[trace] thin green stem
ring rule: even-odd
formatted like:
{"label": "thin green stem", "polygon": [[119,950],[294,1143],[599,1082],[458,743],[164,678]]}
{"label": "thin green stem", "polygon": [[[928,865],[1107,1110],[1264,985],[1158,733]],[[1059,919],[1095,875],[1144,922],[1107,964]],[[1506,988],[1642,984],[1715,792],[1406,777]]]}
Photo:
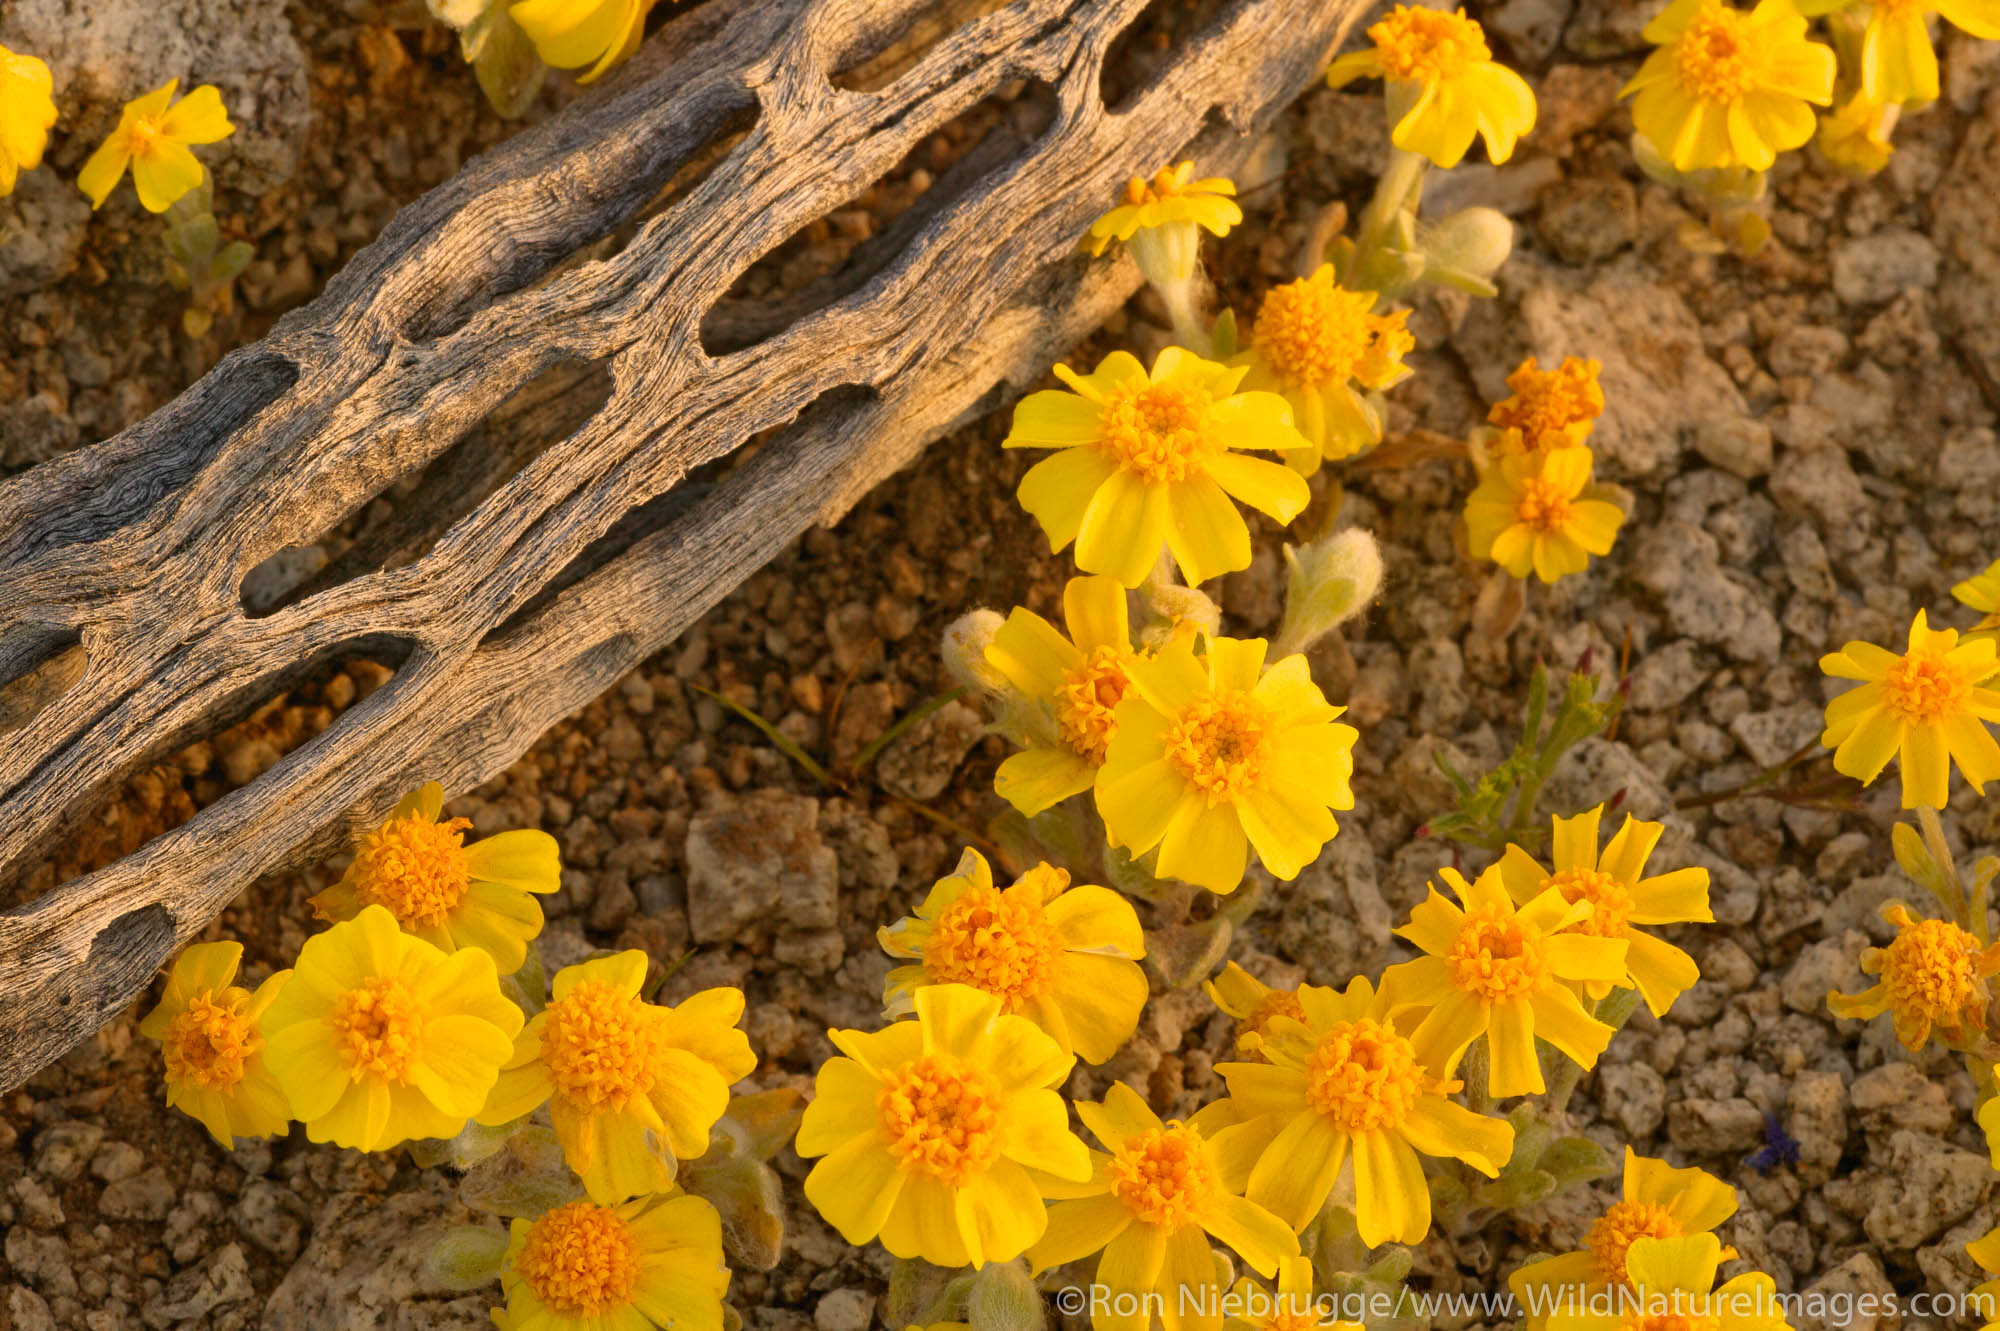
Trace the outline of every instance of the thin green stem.
{"label": "thin green stem", "polygon": [[1412,203],[1421,184],[1428,162],[1422,155],[1391,147],[1388,164],[1358,223],[1355,244],[1344,271],[1340,274],[1341,285],[1351,288],[1368,267],[1403,209]]}

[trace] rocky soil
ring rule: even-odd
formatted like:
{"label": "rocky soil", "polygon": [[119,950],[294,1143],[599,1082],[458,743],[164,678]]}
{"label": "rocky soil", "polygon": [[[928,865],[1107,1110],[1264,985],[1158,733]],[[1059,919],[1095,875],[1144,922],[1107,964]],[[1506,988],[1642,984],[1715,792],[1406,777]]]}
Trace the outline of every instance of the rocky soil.
{"label": "rocky soil", "polygon": [[[1705,974],[1664,1021],[1635,1020],[1572,1104],[1588,1134],[1722,1174],[1744,1197],[1722,1237],[1788,1291],[1964,1291],[1975,1279],[1961,1245],[2000,1219],[1966,1074],[1941,1053],[1910,1058],[1885,1025],[1834,1022],[1824,993],[1862,985],[1855,954],[1886,936],[1876,906],[1908,889],[1889,857],[1893,786],[1845,815],[1752,798],[1687,803],[1737,786],[1814,738],[1827,688],[1815,660],[1846,638],[1891,641],[1920,605],[1951,623],[1945,589],[2000,554],[2000,330],[2000,107],[1991,46],[1948,36],[1944,100],[1903,123],[1890,169],[1861,183],[1797,154],[1775,172],[1774,243],[1754,260],[1688,248],[1689,213],[1632,166],[1616,91],[1642,49],[1630,0],[1508,0],[1481,15],[1541,94],[1542,124],[1507,171],[1466,168],[1439,189],[1514,213],[1521,239],[1495,302],[1427,296],[1417,308],[1418,375],[1395,392],[1393,428],[1467,429],[1522,354],[1598,356],[1605,364],[1599,473],[1632,493],[1636,509],[1612,556],[1552,591],[1539,588],[1504,642],[1471,631],[1481,571],[1453,546],[1469,466],[1348,471],[1337,503],[1382,538],[1389,570],[1380,608],[1314,656],[1317,677],[1359,728],[1355,810],[1319,865],[1267,894],[1232,955],[1268,980],[1336,983],[1405,955],[1388,931],[1454,852],[1415,831],[1450,802],[1432,754],[1477,769],[1511,743],[1532,664],[1630,661],[1630,705],[1615,736],[1582,745],[1549,788],[1545,808],[1566,813],[1610,797],[1671,826],[1659,858],[1711,869],[1718,924],[1675,931]],[[601,947],[641,947],[674,972],[668,997],[722,982],[746,987],[758,1087],[809,1086],[830,1025],[873,1025],[886,968],[872,931],[908,910],[998,811],[990,776],[1004,750],[965,705],[942,708],[837,790],[824,789],[697,687],[753,707],[840,771],[897,717],[948,686],[935,656],[941,627],[973,604],[1054,611],[1066,571],[1010,499],[1027,459],[1000,451],[998,419],[942,443],[833,529],[810,534],[666,651],[453,807],[481,832],[538,825],[560,838],[566,874],[543,945],[554,967]],[[93,219],[66,182],[96,135],[79,121],[0,215],[0,465],[13,470],[122,429],[313,292],[395,209],[504,134],[441,30],[392,26],[381,8],[212,0],[143,5],[146,26],[94,21],[67,0],[18,0],[0,12],[0,42],[49,54],[59,81],[108,116],[133,80],[180,68],[222,85],[244,128],[217,166],[224,226],[257,244],[239,312],[199,343],[181,335],[147,220],[127,198]],[[468,1216],[443,1173],[290,1138],[226,1153],[160,1103],[160,1062],[130,1013],[0,1103],[0,1330],[485,1327],[489,1298],[428,1287],[418,1265],[429,1233]],[[1220,287],[1247,314],[1263,285],[1284,279],[1321,208],[1364,200],[1382,142],[1375,99],[1317,91],[1287,119],[1245,226],[1214,250]],[[118,854],[254,775],[381,679],[357,662],[140,781],[48,882]],[[773,1273],[739,1273],[730,1297],[752,1327],[863,1331],[886,1285],[887,1256],[845,1246],[792,1192],[788,1256]],[[1215,1096],[1231,1027],[1197,992],[1157,995],[1131,1048],[1072,1084],[1085,1095],[1122,1076],[1174,1113]],[[1417,1278],[1435,1288],[1491,1288],[1526,1252],[1576,1246],[1598,1200],[1574,1194],[1420,1253]],[[216,925],[263,969],[283,964],[311,927],[303,899],[339,874],[338,864],[255,886]],[[1270,632],[1280,612],[1279,532],[1263,528],[1255,564],[1223,587],[1234,631]],[[1946,818],[1965,855],[2000,847],[2000,800]],[[1165,340],[1143,300],[1079,357]],[[1798,1161],[1759,1172],[1746,1161],[1778,1129],[1798,1143]],[[1336,499],[1325,475],[1310,524]]]}

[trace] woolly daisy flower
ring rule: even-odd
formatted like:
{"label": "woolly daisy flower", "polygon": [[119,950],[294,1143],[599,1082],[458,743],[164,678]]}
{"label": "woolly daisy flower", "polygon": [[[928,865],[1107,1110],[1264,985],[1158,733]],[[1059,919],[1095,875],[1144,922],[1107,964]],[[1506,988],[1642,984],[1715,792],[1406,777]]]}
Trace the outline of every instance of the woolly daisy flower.
{"label": "woolly daisy flower", "polygon": [[1006,889],[995,889],[987,860],[968,848],[953,874],[937,882],[916,914],[878,931],[879,942],[892,957],[914,959],[917,964],[892,968],[885,982],[886,1015],[894,1019],[914,1010],[914,995],[928,985],[958,983],[1001,997],[1006,1012],[1028,1017],[1063,1049],[1093,1064],[1105,1063],[1131,1037],[1151,987],[1137,960],[1145,955],[1144,937],[1134,907],[1116,892],[1096,885],[1070,886],[1066,871],[1039,863]]}
{"label": "woolly daisy flower", "polygon": [[139,1024],[140,1035],[161,1043],[169,1105],[199,1120],[221,1146],[233,1149],[235,1138],[266,1138],[286,1131],[290,1116],[286,1095],[264,1060],[265,1040],[258,1024],[292,974],[285,970],[268,977],[254,993],[234,984],[243,950],[238,942],[192,944],[175,960],[159,1003]]}
{"label": "woolly daisy flower", "polygon": [[804,1182],[805,1196],[850,1244],[860,1245],[878,1237],[891,1255],[951,1267],[1010,1261],[1041,1239],[1049,1221],[1040,1179],[1086,1180],[1092,1172],[1089,1151],[1068,1127],[1067,1108],[1058,1090],[1075,1063],[1051,1037],[1026,1018],[1005,1014],[1001,998],[964,985],[948,984],[923,987],[914,994],[915,1019],[893,1023],[881,1031],[835,1030],[828,1034],[844,1056],[827,1059],[817,1074],[815,1097],[805,1110],[794,1147],[803,1158],[819,1157]]}
{"label": "woolly daisy flower", "polygon": [[1599,488],[1590,484],[1593,456],[1588,447],[1576,446],[1498,457],[1483,473],[1467,503],[1465,515],[1469,545],[1474,557],[1490,559],[1518,579],[1533,574],[1546,584],[1585,569],[1590,555],[1605,555],[1612,547],[1625,514],[1614,504],[1601,497]]}
{"label": "woolly daisy flower", "polygon": [[1716,1286],[1717,1270],[1725,1255],[1736,1256],[1710,1232],[1671,1238],[1641,1237],[1630,1243],[1625,1262],[1627,1282],[1619,1299],[1565,1304],[1547,1318],[1547,1331],[1665,1331],[1669,1327],[1705,1331],[1784,1331],[1788,1327],[1773,1279],[1762,1273],[1745,1273]]}
{"label": "woolly daisy flower", "polygon": [[1116,733],[1096,785],[1096,803],[1113,843],[1139,855],[1159,847],[1156,873],[1225,894],[1242,880],[1251,847],[1273,875],[1290,881],[1339,830],[1332,809],[1352,809],[1352,749],[1359,732],[1334,720],[1345,710],[1329,704],[1309,673],[1304,656],[1295,653],[1265,669],[1265,641],[1209,638],[1199,660],[1187,643],[1172,643],[1152,659],[1130,665],[1130,689],[1118,708]]}
{"label": "woolly daisy flower", "polygon": [[1658,46],[1619,95],[1637,94],[1632,113],[1639,134],[1678,172],[1734,167],[1768,170],[1778,153],[1802,146],[1813,136],[1817,122],[1811,106],[1832,103],[1836,64],[1833,49],[1806,39],[1807,22],[1791,0],[1762,0],[1748,13],[1717,0],[1674,0],[1643,29],[1644,39]]}
{"label": "woolly daisy flower", "polygon": [[1313,986],[1300,985],[1290,989],[1280,989],[1264,984],[1232,960],[1214,979],[1204,982],[1203,989],[1220,1010],[1236,1020],[1237,1050],[1245,1059],[1262,1059],[1262,1043],[1271,1037],[1273,1018],[1282,1017],[1303,1022],[1305,1015],[1300,993]]}
{"label": "woolly daisy flower", "polygon": [[[1632,926],[1714,921],[1709,904],[1709,874],[1705,868],[1689,867],[1645,877],[1645,864],[1664,831],[1663,824],[1628,818],[1599,855],[1598,842],[1603,804],[1572,818],[1553,818],[1553,871],[1546,869],[1518,845],[1509,844],[1498,866],[1503,885],[1515,903],[1524,906],[1547,890],[1556,889],[1566,902],[1588,901],[1591,914],[1573,927],[1578,934],[1625,940],[1627,972],[1619,984],[1639,989],[1653,1015],[1663,1015],[1679,995],[1699,979],[1697,964],[1686,952]],[[1583,986],[1590,999],[1601,1000],[1613,985],[1599,980]]]}
{"label": "woolly daisy flower", "polygon": [[1338,57],[1325,73],[1329,86],[1337,88],[1361,77],[1383,78],[1393,144],[1404,151],[1420,154],[1444,169],[1458,166],[1476,135],[1483,137],[1490,160],[1497,165],[1509,159],[1518,139],[1533,129],[1537,107],[1531,88],[1517,73],[1493,61],[1481,27],[1461,9],[1454,12],[1401,4],[1366,31],[1374,47]]}
{"label": "woolly daisy flower", "polygon": [[1427,955],[1388,969],[1381,984],[1399,1012],[1424,1009],[1410,1036],[1425,1057],[1449,1071],[1472,1042],[1484,1034],[1489,1046],[1489,1093],[1496,1097],[1543,1093],[1546,1087],[1534,1045],[1538,1036],[1584,1068],[1593,1067],[1615,1031],[1584,1008],[1575,990],[1593,983],[1617,984],[1627,977],[1627,940],[1591,935],[1577,927],[1594,913],[1592,903],[1581,893],[1573,902],[1557,885],[1546,888],[1517,908],[1504,887],[1498,866],[1492,866],[1470,882],[1449,866],[1440,872],[1461,904],[1455,904],[1431,886],[1427,900],[1413,908],[1409,924],[1395,930]]}
{"label": "woolly daisy flower", "polygon": [[1176,345],[1162,351],[1149,373],[1131,353],[1114,351],[1088,376],[1059,364],[1053,372],[1074,391],[1042,390],[1018,404],[1004,447],[1059,449],[1026,472],[1019,489],[1020,502],[1038,520],[1056,552],[1074,542],[1076,563],[1086,572],[1107,574],[1136,588],[1153,568],[1163,546],[1170,550],[1190,587],[1250,564],[1249,530],[1233,501],[1241,501],[1284,523],[1299,515],[1311,497],[1304,479],[1279,462],[1245,456],[1242,449],[1294,451],[1311,447],[1295,427],[1290,406],[1276,393],[1237,391],[1248,369],[1209,362]]}
{"label": "woolly daisy flower", "polygon": [[386,1150],[408,1139],[454,1137],[484,1104],[523,1024],[522,1010],[502,995],[491,955],[475,949],[450,954],[400,930],[387,909],[371,906],[304,943],[291,976],[264,1014],[265,1062],[286,1093],[293,1117],[305,1123],[310,1140],[371,1151]]}
{"label": "woolly daisy flower", "polygon": [[2000,692],[1993,683],[2000,670],[2000,642],[1988,637],[1961,639],[1954,629],[1930,629],[1924,610],[1916,612],[1903,656],[1867,642],[1852,641],[1820,659],[1820,668],[1829,676],[1863,683],[1828,702],[1822,744],[1834,749],[1833,764],[1839,772],[1871,785],[1893,758],[1900,763],[1903,807],[1944,808],[1948,799],[1950,766],[1954,762],[1975,791],[1982,794],[1985,781],[2000,779],[2000,746],[1987,726],[2000,720]]}
{"label": "woolly daisy flower", "polygon": [[1587,440],[1604,408],[1604,396],[1597,380],[1602,368],[1600,360],[1566,357],[1557,369],[1542,371],[1533,355],[1528,357],[1507,377],[1510,396],[1490,407],[1487,420],[1519,444],[1513,451],[1543,450],[1581,445]]}
{"label": "woolly daisy flower", "polygon": [[592,66],[578,81],[587,84],[634,55],[643,37],[646,17],[658,0],[520,0],[509,7],[508,13],[529,38],[542,62],[561,70]]}
{"label": "woolly daisy flower", "polygon": [[1101,255],[1112,241],[1129,242],[1141,231],[1185,225],[1206,230],[1220,239],[1242,220],[1243,214],[1233,198],[1236,191],[1233,181],[1219,177],[1194,179],[1194,163],[1185,160],[1175,166],[1160,169],[1149,179],[1134,175],[1128,182],[1119,204],[1095,220],[1090,226],[1086,244],[1093,255]]}
{"label": "woolly daisy flower", "polygon": [[329,921],[349,920],[369,905],[385,907],[405,930],[448,952],[474,946],[491,953],[502,974],[513,974],[525,961],[527,941],[539,935],[544,923],[541,907],[531,894],[550,894],[560,887],[559,849],[553,837],[539,830],[508,830],[466,846],[462,841],[471,821],[461,817],[440,821],[444,792],[432,781],[400,800],[384,823],[365,837],[340,882],[308,900],[317,917]]}
{"label": "woolly daisy flower", "polygon": [[1525,1331],[1544,1331],[1551,1309],[1580,1306],[1592,1298],[1602,1299],[1608,1291],[1631,1288],[1626,1259],[1633,1244],[1641,1239],[1675,1238],[1712,1231],[1738,1209],[1736,1189],[1700,1169],[1672,1167],[1662,1160],[1638,1156],[1629,1146],[1625,1149],[1621,1196],[1592,1223],[1580,1250],[1533,1261],[1509,1276],[1508,1289],[1528,1312]]}
{"label": "woolly daisy flower", "polygon": [[613,1207],[579,1200],[553,1209],[535,1219],[513,1219],[500,1271],[506,1306],[491,1315],[502,1331],[721,1331],[730,1273],[724,1263],[720,1219],[713,1205],[701,1198],[684,1194],[664,1198],[642,1197]]}
{"label": "woolly daisy flower", "polygon": [[0,197],[13,192],[20,172],[39,168],[50,130],[57,120],[57,109],[52,96],[52,76],[45,61],[0,46]]}
{"label": "woolly daisy flower", "polygon": [[1507,1121],[1480,1115],[1446,1097],[1461,1088],[1441,1062],[1429,1059],[1391,1022],[1389,1002],[1363,977],[1356,977],[1344,992],[1307,986],[1299,990],[1305,1019],[1273,1018],[1270,1037],[1259,1044],[1269,1062],[1217,1064],[1238,1114],[1261,1134],[1262,1144],[1248,1179],[1246,1196],[1299,1231],[1318,1214],[1350,1159],[1353,1167],[1354,1208],[1359,1235],[1367,1245],[1420,1242],[1431,1226],[1430,1195],[1420,1157],[1454,1158],[1493,1178],[1512,1153],[1514,1130]]}
{"label": "woolly daisy flower", "polygon": [[1289,455],[1295,467],[1309,475],[1323,460],[1349,457],[1379,442],[1384,428],[1380,411],[1354,387],[1380,391],[1396,385],[1413,372],[1401,359],[1416,345],[1405,326],[1409,311],[1375,314],[1376,293],[1348,291],[1336,283],[1331,265],[1322,264],[1311,276],[1268,289],[1253,324],[1249,349],[1231,362],[1250,366],[1245,389],[1276,391],[1290,404],[1296,426],[1313,447],[1309,453]]}
{"label": "woolly daisy flower", "polygon": [[675,1159],[695,1159],[706,1152],[712,1128],[728,1108],[729,1088],[755,1070],[756,1058],[738,1024],[744,1010],[744,993],[732,987],[699,991],[675,1007],[649,1003],[640,997],[649,964],[645,952],[630,950],[563,968],[554,978],[551,1003],[522,1030],[477,1121],[493,1127],[516,1120],[546,1103],[566,1160],[595,1201],[609,1203],[670,1188],[676,1175]]}
{"label": "woolly daisy flower", "polygon": [[1067,636],[1033,611],[1016,606],[984,650],[984,659],[1030,706],[1024,750],[1002,761],[995,776],[995,791],[1029,818],[1065,799],[1091,788],[1116,728],[1115,711],[1128,686],[1127,667],[1139,655],[1131,645],[1126,590],[1114,577],[1094,576],[1069,579],[1064,591],[1063,608]]}
{"label": "woolly daisy flower", "polygon": [[1935,1030],[1947,1043],[1958,1047],[1980,1036],[1985,1027],[1989,993],[1988,978],[2000,969],[2000,944],[1984,947],[1974,935],[1948,920],[1916,918],[1904,903],[1893,900],[1882,907],[1881,917],[1896,928],[1896,936],[1886,947],[1866,949],[1859,960],[1864,973],[1881,977],[1877,984],[1857,995],[1828,994],[1828,1007],[1838,1017],[1865,1020],[1889,1011],[1897,1038],[1908,1050],[1917,1051]]}
{"label": "woolly daisy flower", "polygon": [[201,184],[206,171],[189,146],[218,142],[234,133],[217,87],[200,85],[179,101],[173,99],[179,80],[174,79],[124,106],[118,126],[86,162],[77,178],[78,187],[90,197],[94,209],[102,206],[130,166],[138,199],[147,210],[160,213]]}
{"label": "woolly daisy flower", "polygon": [[[1078,1114],[1109,1153],[1092,1152],[1093,1170],[1087,1182],[1053,1187],[1047,1234],[1027,1254],[1037,1272],[1101,1252],[1093,1283],[1108,1292],[1110,1308],[1093,1312],[1095,1331],[1146,1331],[1151,1295],[1176,1312],[1181,1331],[1219,1327],[1222,1288],[1211,1238],[1223,1242],[1261,1275],[1272,1276],[1283,1259],[1298,1255],[1298,1239],[1282,1219],[1242,1195],[1259,1136],[1253,1127],[1234,1123],[1227,1102],[1214,1102],[1187,1121],[1163,1122],[1129,1086],[1116,1081],[1100,1103],[1078,1103]],[[1135,1310],[1129,1316],[1118,1311],[1121,1303]]]}

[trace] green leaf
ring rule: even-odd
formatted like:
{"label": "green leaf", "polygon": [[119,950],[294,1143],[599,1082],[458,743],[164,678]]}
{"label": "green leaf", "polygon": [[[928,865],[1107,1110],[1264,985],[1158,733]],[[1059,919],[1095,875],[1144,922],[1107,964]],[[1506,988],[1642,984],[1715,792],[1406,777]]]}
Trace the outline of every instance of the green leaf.
{"label": "green leaf", "polygon": [[1533,1169],[1516,1175],[1508,1175],[1482,1182],[1474,1192],[1473,1197],[1480,1205],[1500,1209],[1516,1208],[1539,1202],[1554,1194],[1557,1189],[1556,1177],[1543,1170]]}
{"label": "green leaf", "polygon": [[1541,1165],[1561,1187],[1608,1176],[1618,1167],[1608,1153],[1598,1143],[1587,1137],[1578,1135],[1559,1138],[1550,1144],[1542,1156]]}
{"label": "green leaf", "polygon": [[819,782],[830,789],[838,789],[838,784],[826,770],[792,739],[755,711],[736,703],[714,691],[695,685],[693,690],[713,700],[734,714],[752,724],[783,753]]}
{"label": "green leaf", "polygon": [[524,114],[542,87],[547,71],[531,40],[509,12],[510,0],[490,0],[485,13],[462,33],[462,44],[474,66],[475,76],[495,111],[505,118],[517,118]]}
{"label": "green leaf", "polygon": [[456,1226],[445,1232],[435,1243],[425,1258],[424,1273],[432,1287],[455,1292],[465,1292],[488,1286],[499,1279],[502,1260],[509,1244],[508,1231],[487,1226]]}
{"label": "green leaf", "polygon": [[974,1331],[1040,1331],[1046,1317],[1043,1299],[1029,1274],[1025,1262],[1018,1260],[1008,1262],[989,1262],[975,1274],[966,1297],[966,1321]]}

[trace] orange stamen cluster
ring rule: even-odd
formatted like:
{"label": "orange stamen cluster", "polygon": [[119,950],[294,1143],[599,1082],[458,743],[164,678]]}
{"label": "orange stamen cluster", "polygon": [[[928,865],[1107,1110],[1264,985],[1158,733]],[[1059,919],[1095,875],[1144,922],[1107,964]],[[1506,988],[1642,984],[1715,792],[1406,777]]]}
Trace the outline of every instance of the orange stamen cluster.
{"label": "orange stamen cluster", "polygon": [[1000,1151],[1000,1094],[986,1072],[943,1055],[928,1055],[886,1073],[876,1104],[889,1151],[905,1166],[954,1187],[990,1166]]}
{"label": "orange stamen cluster", "polygon": [[1368,1018],[1337,1023],[1321,1034],[1305,1066],[1307,1095],[1314,1108],[1343,1132],[1354,1133],[1397,1127],[1405,1121],[1423,1095],[1437,1085],[1418,1062],[1412,1042],[1388,1025]]}
{"label": "orange stamen cluster", "polygon": [[1469,912],[1445,955],[1455,987],[1491,1002],[1505,1001],[1533,991],[1543,984],[1549,974],[1544,939],[1540,931],[1512,914],[1495,906]]}
{"label": "orange stamen cluster", "polygon": [[1040,902],[1025,894],[975,887],[965,892],[935,920],[923,953],[924,968],[934,983],[963,983],[1006,998],[1010,1012],[1048,990],[1065,947]]}
{"label": "orange stamen cluster", "polygon": [[1171,766],[1213,807],[1238,798],[1261,784],[1273,724],[1263,705],[1244,692],[1199,697],[1179,712],[1170,723],[1164,737],[1164,751]]}
{"label": "orange stamen cluster", "polygon": [[1221,1189],[1220,1178],[1204,1141],[1196,1130],[1176,1122],[1130,1137],[1113,1153],[1110,1165],[1112,1192],[1136,1220],[1172,1230],[1198,1220]]}
{"label": "orange stamen cluster", "polygon": [[540,1054],[559,1095],[573,1104],[595,1111],[618,1111],[652,1091],[658,1079],[664,1045],[663,1010],[602,981],[581,981],[548,1007]]}
{"label": "orange stamen cluster", "polygon": [[642,1270],[638,1246],[625,1220],[612,1208],[578,1200],[551,1210],[533,1223],[515,1260],[515,1267],[536,1299],[551,1311],[565,1318],[598,1317],[630,1305]]}

